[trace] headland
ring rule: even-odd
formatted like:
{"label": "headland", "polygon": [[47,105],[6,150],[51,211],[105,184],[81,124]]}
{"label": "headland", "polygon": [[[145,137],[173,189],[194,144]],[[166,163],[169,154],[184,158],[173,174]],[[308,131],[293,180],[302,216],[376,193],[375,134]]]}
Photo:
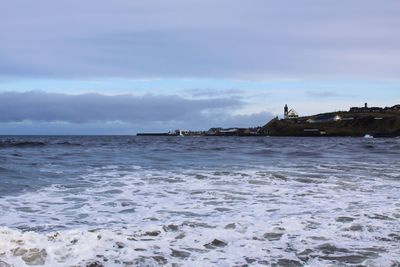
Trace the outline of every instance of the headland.
{"label": "headland", "polygon": [[376,137],[396,137],[400,136],[400,105],[396,105],[391,107],[369,107],[366,102],[363,107],[353,107],[346,111],[340,111],[324,113],[308,116],[299,116],[297,112],[293,109],[289,109],[285,104],[283,118],[276,117],[263,126],[244,128],[219,128],[221,127],[211,128],[206,131],[190,131],[180,130],[164,133],[138,133],[137,136],[275,136],[312,137],[361,137],[365,136]]}
{"label": "headland", "polygon": [[364,107],[353,107],[346,111],[331,112],[309,116],[300,117],[293,109],[289,110],[286,104],[283,119],[276,118],[272,120],[260,129],[259,134],[271,136],[325,136],[336,137],[340,136],[355,137],[369,136],[376,137],[395,137],[400,136],[400,105],[385,108],[377,107],[369,107],[366,102]]}

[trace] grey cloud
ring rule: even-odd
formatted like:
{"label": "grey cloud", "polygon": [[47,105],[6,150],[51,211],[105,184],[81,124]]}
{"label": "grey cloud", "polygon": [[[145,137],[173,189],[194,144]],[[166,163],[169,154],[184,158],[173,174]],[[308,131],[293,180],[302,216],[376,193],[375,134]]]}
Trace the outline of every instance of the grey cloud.
{"label": "grey cloud", "polygon": [[306,95],[310,97],[321,98],[344,98],[355,97],[355,95],[353,94],[344,94],[338,93],[334,91],[306,91]]}
{"label": "grey cloud", "polygon": [[263,125],[269,121],[274,116],[268,112],[261,112],[247,115],[233,115],[229,113],[209,114],[198,114],[195,118],[184,121],[146,121],[139,123],[104,122],[84,123],[47,122],[0,122],[0,133],[14,135],[14,134],[55,135],[63,135],[67,134],[78,135],[87,134],[91,135],[106,134],[121,134],[130,135],[139,132],[160,132],[178,129],[205,130],[214,127],[249,127]]}
{"label": "grey cloud", "polygon": [[237,96],[241,95],[245,93],[245,90],[231,88],[231,89],[202,89],[198,88],[200,89],[188,89],[183,92],[193,97],[216,97]]}
{"label": "grey cloud", "polygon": [[240,115],[228,116],[223,119],[219,122],[215,122],[216,124],[214,125],[220,125],[224,127],[249,127],[262,126],[266,124],[269,120],[273,118],[273,114],[269,112],[260,112],[256,113]]}
{"label": "grey cloud", "polygon": [[212,127],[252,127],[265,125],[269,121],[273,118],[273,114],[269,112],[261,112],[249,114],[239,115],[232,112],[219,112],[217,113],[206,113],[200,114],[194,119],[183,121],[175,122],[166,122],[161,125],[157,123],[150,123],[145,125],[140,129],[141,131],[146,130],[150,131],[157,130],[162,131],[170,129],[182,129],[199,130],[203,130],[208,129]]}
{"label": "grey cloud", "polygon": [[29,1],[16,0],[3,3],[0,13],[0,73],[4,75],[52,77],[120,77],[141,78],[164,77],[212,77],[223,78],[310,77],[316,78],[339,77],[397,78],[400,73],[399,63],[400,57],[400,2],[396,0],[376,1],[354,0],[345,1],[331,0],[276,1],[270,0],[256,0],[249,3],[237,0],[168,1],[158,0],[139,1],[117,0],[113,1],[99,0],[80,1],[76,0],[60,1],[45,0]]}
{"label": "grey cloud", "polygon": [[243,106],[242,102],[236,99],[226,98],[219,98],[203,100],[192,100],[172,95],[146,95],[142,96],[122,95],[110,96],[92,93],[93,94],[70,95],[55,93],[49,93],[38,91],[33,91],[24,93],[12,92],[0,93],[0,122],[15,122],[28,121],[51,122],[85,123],[117,121],[133,123],[168,122],[173,122],[197,120],[203,117],[203,113],[210,111],[224,113],[226,109],[233,109]]}

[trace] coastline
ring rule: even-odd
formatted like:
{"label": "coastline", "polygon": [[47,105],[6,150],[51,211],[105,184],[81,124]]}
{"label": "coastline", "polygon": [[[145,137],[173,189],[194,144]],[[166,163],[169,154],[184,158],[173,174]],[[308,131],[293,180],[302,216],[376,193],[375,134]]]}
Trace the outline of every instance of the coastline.
{"label": "coastline", "polygon": [[400,136],[400,105],[383,108],[375,107],[369,108],[366,103],[364,108],[354,107],[347,111],[332,112],[300,117],[294,109],[289,110],[286,104],[284,110],[284,118],[280,119],[276,117],[263,126],[244,128],[211,128],[206,131],[190,131],[178,130],[166,133],[138,133],[137,136],[238,136],[242,137],[257,136],[308,137],[382,137],[392,138]]}

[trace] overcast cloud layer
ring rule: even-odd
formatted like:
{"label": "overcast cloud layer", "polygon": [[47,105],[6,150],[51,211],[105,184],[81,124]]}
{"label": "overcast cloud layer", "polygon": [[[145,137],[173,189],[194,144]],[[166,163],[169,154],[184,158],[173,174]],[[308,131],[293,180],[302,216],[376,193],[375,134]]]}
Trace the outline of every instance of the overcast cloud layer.
{"label": "overcast cloud layer", "polygon": [[239,99],[230,98],[198,99],[188,99],[173,95],[167,96],[147,95],[143,96],[121,95],[109,96],[98,94],[69,95],[58,93],[49,93],[36,91],[22,93],[10,92],[0,93],[0,123],[32,122],[41,123],[47,123],[47,127],[55,127],[51,123],[87,124],[106,123],[116,123],[130,125],[130,130],[135,131],[160,128],[181,126],[180,128],[191,127],[195,129],[207,129],[213,126],[253,126],[265,124],[273,115],[265,112],[247,115],[233,115],[232,110],[244,105]]}
{"label": "overcast cloud layer", "polygon": [[363,0],[282,0],[278,1],[266,0],[243,1],[235,0],[191,0],[187,1],[171,0],[148,0],[144,1],[108,0],[65,1],[43,0],[30,1],[14,0],[3,2],[0,9],[0,74],[13,76],[54,77],[126,77],[131,78],[192,77],[243,78],[265,79],[273,77],[302,78],[342,78],[397,79],[400,74],[400,0],[373,1]]}
{"label": "overcast cloud layer", "polygon": [[336,110],[346,110],[351,106],[367,102],[373,105],[398,105],[400,77],[400,0],[217,0],[148,0],[142,1],[120,0],[30,0],[2,1],[0,8],[0,134],[57,133],[126,133],[155,130],[164,131],[178,128],[193,129],[204,129],[215,126],[230,127],[241,126],[245,127],[265,124],[273,115],[281,115],[284,103],[294,108],[302,115]]}
{"label": "overcast cloud layer", "polygon": [[12,92],[4,93],[0,93],[0,122],[15,122],[27,120],[52,122],[59,121],[78,123],[96,122],[99,121],[107,122],[111,121],[134,122],[161,121],[177,121],[186,120],[194,117],[208,110],[234,108],[243,105],[240,101],[234,99],[224,98],[204,100],[191,100],[176,96],[158,96],[150,95],[140,96],[124,95],[108,96],[97,94],[67,95],[58,93],[33,92],[19,93]]}

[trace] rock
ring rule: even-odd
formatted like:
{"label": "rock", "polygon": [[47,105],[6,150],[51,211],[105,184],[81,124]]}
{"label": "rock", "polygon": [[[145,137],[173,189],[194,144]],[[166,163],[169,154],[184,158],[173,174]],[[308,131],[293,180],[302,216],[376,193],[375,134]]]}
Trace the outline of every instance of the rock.
{"label": "rock", "polygon": [[236,228],[236,224],[234,223],[229,223],[231,224],[227,224],[224,228],[225,229],[235,229]]}
{"label": "rock", "polygon": [[190,253],[188,252],[177,250],[171,249],[171,252],[172,250],[171,256],[179,258],[188,258],[190,255]]}
{"label": "rock", "polygon": [[130,206],[133,204],[129,202],[121,202],[121,206],[124,207]]}
{"label": "rock", "polygon": [[148,236],[154,236],[152,237],[157,236],[162,232],[158,231],[148,231],[150,232],[145,232],[145,234],[143,235]]}
{"label": "rock", "polygon": [[100,254],[95,256],[100,259],[101,259],[105,262],[109,261],[108,260],[108,258],[107,258],[103,255]]}
{"label": "rock", "polygon": [[319,250],[323,253],[326,254],[331,255],[329,254],[343,253],[347,253],[351,252],[347,249],[343,248],[339,248],[335,246],[334,245],[329,243],[325,243],[325,244],[320,245],[316,248]]}
{"label": "rock", "polygon": [[256,260],[252,258],[246,257],[245,258],[246,262],[249,264],[251,264],[255,262]]}
{"label": "rock", "polygon": [[121,249],[125,247],[125,244],[121,242],[116,242],[116,245],[118,249]]}
{"label": "rock", "polygon": [[179,235],[174,238],[176,239],[183,239],[186,235],[184,233],[180,233]]}
{"label": "rock", "polygon": [[400,235],[392,233],[388,235],[389,237],[396,241],[400,241]]}
{"label": "rock", "polygon": [[152,256],[153,259],[159,264],[163,266],[167,264],[168,260],[167,262],[167,259],[162,256]]}
{"label": "rock", "polygon": [[270,241],[275,241],[280,240],[283,235],[283,233],[277,232],[269,232],[264,234],[264,238],[268,239]]}
{"label": "rock", "polygon": [[313,253],[313,250],[309,249],[306,249],[301,252],[296,253],[297,258],[298,258],[303,261],[308,261],[310,257],[310,254]]}
{"label": "rock", "polygon": [[45,249],[40,250],[36,248],[32,249],[30,249],[21,257],[24,262],[28,265],[44,265],[45,262],[47,257],[47,253]]}
{"label": "rock", "polygon": [[228,244],[220,240],[216,239],[213,240],[213,241],[209,243],[204,245],[205,247],[209,249],[213,249],[219,247],[224,247]]}
{"label": "rock", "polygon": [[86,267],[103,267],[105,266],[101,263],[96,261],[97,262],[92,262],[87,264]]}
{"label": "rock", "polygon": [[295,260],[283,259],[279,259],[277,263],[277,266],[284,267],[298,267],[305,266],[300,262]]}
{"label": "rock", "polygon": [[135,211],[135,208],[131,208],[129,209],[125,209],[120,211],[120,213],[135,213],[136,209]]}
{"label": "rock", "polygon": [[351,225],[348,229],[348,230],[353,231],[363,231],[363,226],[359,224],[355,224]]}
{"label": "rock", "polygon": [[338,216],[335,220],[338,222],[343,222],[341,223],[350,222],[354,221],[354,218],[343,216],[339,217]]}
{"label": "rock", "polygon": [[171,224],[170,225],[164,226],[163,225],[163,229],[165,232],[172,231],[178,231],[178,227],[179,228],[177,225]]}
{"label": "rock", "polygon": [[371,215],[366,215],[368,218],[380,220],[394,220],[394,219],[386,215],[378,214],[375,214]]}
{"label": "rock", "polygon": [[0,261],[0,267],[11,267],[11,265],[1,260]]}
{"label": "rock", "polygon": [[16,248],[12,250],[13,256],[21,256],[27,253],[28,251],[27,249],[19,247]]}
{"label": "rock", "polygon": [[[366,260],[366,257],[363,255],[355,254],[352,254],[348,255],[333,255],[321,256],[318,258],[329,261],[333,261],[345,264],[349,264],[346,266],[353,266],[357,264],[360,264]],[[367,265],[363,265],[361,266],[365,266]],[[361,265],[356,265],[359,266]]]}
{"label": "rock", "polygon": [[53,234],[49,236],[48,235],[48,240],[51,241],[55,241],[56,239],[60,234],[57,232]]}
{"label": "rock", "polygon": [[265,233],[263,237],[270,241],[275,241],[280,240],[284,233],[285,229],[281,227],[274,227],[276,228],[272,229],[272,232],[269,232]]}

